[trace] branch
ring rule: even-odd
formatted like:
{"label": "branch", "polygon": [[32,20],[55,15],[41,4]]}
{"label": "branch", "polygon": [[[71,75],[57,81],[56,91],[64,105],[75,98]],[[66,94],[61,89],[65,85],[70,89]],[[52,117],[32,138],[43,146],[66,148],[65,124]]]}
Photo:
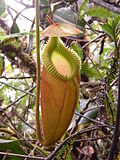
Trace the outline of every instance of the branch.
{"label": "branch", "polygon": [[67,138],[59,145],[57,149],[52,152],[46,159],[47,160],[51,160],[55,158],[59,153],[59,151],[64,147],[62,146],[66,146],[64,145],[68,143],[73,139],[79,137],[80,135],[91,131],[100,130],[100,127],[104,126],[102,125],[96,125],[98,126],[94,125],[96,126],[90,126],[92,127],[85,128],[71,135]]}
{"label": "branch", "polygon": [[120,14],[120,8],[114,6],[105,2],[102,0],[91,0],[91,2],[96,3],[94,4],[99,5],[107,9],[112,11],[113,12],[118,13],[116,14]]}
{"label": "branch", "polygon": [[0,81],[0,83],[5,85],[15,90],[17,90],[21,92],[26,93],[30,95],[35,97],[36,95],[28,91],[25,91],[19,88],[13,86],[4,82]]}
{"label": "branch", "polygon": [[[2,123],[11,129],[17,136],[17,137],[22,138],[22,139],[25,143],[25,146],[31,149],[32,149],[36,146],[34,145],[25,138],[24,137],[22,134],[8,124],[7,125],[7,121],[6,123],[3,119],[0,118],[0,122]],[[44,157],[47,157],[48,155],[48,153],[44,150],[38,146],[35,148],[36,153]]]}
{"label": "branch", "polygon": [[[87,116],[80,114],[82,113],[76,112],[75,113],[75,114],[84,118],[94,123],[96,123],[100,125],[104,125],[102,126],[107,127],[114,129],[114,126],[106,124],[106,123],[99,121],[93,119]],[[93,107],[93,109],[94,109],[94,108]]]}
{"label": "branch", "polygon": [[[29,74],[34,76],[36,73],[36,64],[34,60],[34,59],[24,52],[21,46],[18,47],[18,48],[10,44],[6,44],[2,43],[0,45],[0,50],[1,50],[4,55],[5,53],[5,55],[11,63],[16,65],[17,67],[22,69],[26,71],[26,69]],[[11,56],[10,52],[13,52],[15,55],[15,57]],[[19,60],[14,59],[17,57]],[[11,38],[11,42],[13,40],[14,42],[14,38],[12,40]]]}
{"label": "branch", "polygon": [[28,76],[16,77],[12,77],[0,76],[0,79],[7,79],[5,80],[16,79],[14,80],[18,79],[21,80],[25,79],[29,79],[34,78],[35,80],[36,76]]}
{"label": "branch", "polygon": [[[13,102],[8,105],[8,106],[1,109],[0,108],[0,112],[6,110],[7,109],[19,101],[27,95],[29,93],[26,93],[24,94]],[[29,92],[30,92],[37,86],[35,86],[28,91]]]}
{"label": "branch", "polygon": [[33,159],[38,160],[36,159],[41,160],[45,160],[45,158],[33,156],[25,155],[20,154],[8,153],[4,152],[0,152],[0,155],[5,155],[11,157],[15,157],[26,158]]}
{"label": "branch", "polygon": [[116,123],[114,131],[114,135],[111,149],[109,155],[108,160],[113,160],[114,159],[114,155],[117,155],[118,150],[117,152],[118,147],[119,137],[119,132],[120,128],[119,130],[120,126],[119,128],[120,122],[120,58],[119,60],[119,81],[118,96],[118,101],[117,112],[116,119]]}
{"label": "branch", "polygon": [[87,43],[83,46],[82,45],[82,49],[83,49],[88,46],[92,43],[98,40],[106,35],[105,33],[101,34],[100,34],[96,37]]}
{"label": "branch", "polygon": [[99,140],[99,139],[104,141],[104,139],[110,138],[110,139],[114,136],[112,135],[108,135],[104,136],[96,137],[92,138],[80,139],[75,140],[75,142],[89,142],[90,144],[90,141],[94,141]]}
{"label": "branch", "polygon": [[36,131],[35,128],[34,129],[30,123],[27,123],[27,122],[23,117],[18,114],[16,110],[15,110],[17,117],[21,119],[25,124],[35,131]]}

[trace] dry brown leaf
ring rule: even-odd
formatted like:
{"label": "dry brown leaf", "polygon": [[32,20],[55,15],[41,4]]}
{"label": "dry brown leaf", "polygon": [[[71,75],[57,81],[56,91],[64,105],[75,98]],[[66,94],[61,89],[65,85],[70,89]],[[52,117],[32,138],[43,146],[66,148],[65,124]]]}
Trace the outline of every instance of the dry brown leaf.
{"label": "dry brown leaf", "polygon": [[82,31],[75,27],[70,24],[64,23],[55,23],[49,26],[44,30],[42,32],[42,37],[62,37],[76,35],[82,33]]}

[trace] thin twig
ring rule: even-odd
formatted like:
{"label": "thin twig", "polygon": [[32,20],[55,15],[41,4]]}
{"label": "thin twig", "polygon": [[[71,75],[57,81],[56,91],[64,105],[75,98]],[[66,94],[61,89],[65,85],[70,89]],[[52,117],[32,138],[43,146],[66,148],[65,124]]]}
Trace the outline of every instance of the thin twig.
{"label": "thin twig", "polygon": [[29,7],[33,8],[35,6],[33,5],[25,4],[23,1],[15,0],[16,2],[26,7],[27,8],[31,8]]}
{"label": "thin twig", "polygon": [[75,113],[75,114],[84,118],[85,118],[94,123],[108,127],[114,129],[114,127],[110,125],[104,123],[93,119],[84,115],[80,114],[82,113],[76,112]]}
{"label": "thin twig", "polygon": [[87,128],[85,128],[71,135],[67,138],[59,145],[57,149],[52,152],[46,159],[46,160],[50,160],[54,159],[57,155],[58,153],[59,155],[59,152],[65,144],[66,144],[71,140],[78,137],[82,134],[92,131],[99,130],[101,126],[102,127],[104,126],[102,125],[96,125],[98,126],[94,125],[96,126],[91,126]]}
{"label": "thin twig", "polygon": [[92,138],[82,139],[78,139],[74,141],[77,142],[82,142],[91,141],[95,141],[99,139],[103,139],[103,140],[107,138],[112,138],[114,136],[112,135],[106,135],[108,136],[104,136]]}
{"label": "thin twig", "polygon": [[0,79],[7,79],[5,80],[14,79],[22,79],[20,80],[27,79],[36,78],[36,76],[32,76],[24,77],[25,76],[21,77],[12,77],[0,76]]}
{"label": "thin twig", "polygon": [[16,130],[16,127],[13,123],[11,119],[12,118],[8,116],[6,112],[4,112],[5,115],[15,130]]}
{"label": "thin twig", "polygon": [[82,49],[83,49],[89,45],[94,42],[100,38],[105,36],[107,34],[104,33],[102,34],[100,34],[96,37],[87,43],[83,46],[82,45]]}
{"label": "thin twig", "polygon": [[85,114],[87,112],[91,111],[95,109],[100,109],[105,107],[103,106],[95,106],[97,107],[90,108],[81,112],[83,113],[81,114]]}
{"label": "thin twig", "polygon": [[16,110],[16,115],[28,126],[35,131],[35,127],[34,129],[30,124],[26,122],[24,118],[17,113],[17,112]]}
{"label": "thin twig", "polygon": [[[8,105],[8,106],[1,109],[0,110],[1,111],[3,111],[9,108],[16,103],[26,96],[28,93],[26,93],[24,94],[13,102]],[[35,86],[29,90],[29,92],[36,88],[36,86]]]}
{"label": "thin twig", "polygon": [[3,156],[2,160],[6,160],[7,158],[7,153],[9,153],[9,151],[8,149],[5,156],[4,154],[4,158]]}
{"label": "thin twig", "polygon": [[28,126],[35,131],[35,127],[34,129],[29,123],[27,123],[25,119],[16,112],[16,115]]}
{"label": "thin twig", "polygon": [[[22,138],[27,146],[28,147],[33,149],[34,147],[34,145],[25,138],[16,130],[8,124],[2,119],[0,119],[0,122],[4,124],[8,127],[13,131],[14,131],[14,132],[17,136],[18,137]],[[42,149],[38,147],[36,147],[35,152],[36,150],[37,154],[39,154],[44,157],[48,157],[46,156],[48,155],[47,152]]]}
{"label": "thin twig", "polygon": [[23,90],[19,88],[17,88],[11,85],[4,82],[0,81],[0,83],[12,88],[12,89],[17,90],[24,93],[28,94],[35,97],[36,95],[28,91],[28,92]]}
{"label": "thin twig", "polygon": [[[31,33],[29,36],[29,41],[26,48],[26,53],[30,54],[32,50],[33,42],[33,35]],[[33,28],[35,23],[35,19],[34,17],[32,24],[31,25],[30,32],[33,32]]]}
{"label": "thin twig", "polygon": [[106,93],[105,93],[110,102],[115,110],[117,110],[116,106],[115,105],[110,97],[108,92],[106,90]]}
{"label": "thin twig", "polygon": [[[105,37],[106,34],[101,34],[99,35],[89,42],[85,44],[82,48],[83,49],[87,46],[89,45],[98,39],[102,37]],[[95,66],[94,62],[93,61],[89,55],[86,56],[91,60],[91,61],[94,67],[98,73],[102,81],[104,81],[104,80],[98,68],[96,67]],[[106,91],[105,93],[108,98],[113,106],[114,108],[115,110],[116,108],[110,97],[108,92]]]}
{"label": "thin twig", "polygon": [[45,160],[45,158],[34,156],[24,155],[20,154],[8,153],[4,152],[0,152],[1,155],[6,155],[10,157],[16,157],[25,158],[34,159],[37,160],[35,159],[41,160]]}
{"label": "thin twig", "polygon": [[[31,150],[28,156],[32,156],[30,155],[33,154],[37,146],[36,146],[32,149],[34,150]],[[28,160],[28,157],[24,159],[24,160]]]}
{"label": "thin twig", "polygon": [[118,81],[118,76],[110,85],[111,86],[107,89],[110,90]]}

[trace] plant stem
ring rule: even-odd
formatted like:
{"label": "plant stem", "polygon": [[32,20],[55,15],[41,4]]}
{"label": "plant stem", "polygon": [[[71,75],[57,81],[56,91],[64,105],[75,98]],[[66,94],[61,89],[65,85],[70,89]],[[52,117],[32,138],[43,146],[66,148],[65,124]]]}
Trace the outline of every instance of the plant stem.
{"label": "plant stem", "polygon": [[119,132],[120,118],[120,54],[119,56],[119,84],[118,88],[119,86],[118,91],[118,101],[117,110],[116,119],[116,123],[114,131],[114,135],[112,144],[110,152],[108,158],[108,160],[114,160],[114,155],[116,154],[117,156],[117,150],[119,139]]}
{"label": "plant stem", "polygon": [[35,5],[36,17],[35,15],[36,21],[36,50],[37,66],[37,74],[36,78],[37,76],[36,85],[36,135],[40,142],[41,142],[43,138],[42,137],[40,129],[40,122],[39,115],[40,117],[39,112],[40,96],[40,42],[39,27],[39,0],[35,0]]}

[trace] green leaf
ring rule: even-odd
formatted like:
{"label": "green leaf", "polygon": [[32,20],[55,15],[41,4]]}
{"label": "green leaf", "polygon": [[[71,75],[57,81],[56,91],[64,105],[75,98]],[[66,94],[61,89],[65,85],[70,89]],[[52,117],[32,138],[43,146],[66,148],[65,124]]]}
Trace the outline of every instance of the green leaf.
{"label": "green leaf", "polygon": [[77,16],[73,10],[72,12],[72,9],[67,7],[63,7],[61,8],[56,10],[54,14],[55,19],[57,22],[61,22],[61,20],[66,23],[72,23],[74,25],[76,22]]}
{"label": "green leaf", "polygon": [[71,44],[73,45],[69,48],[71,48],[78,54],[82,61],[83,59],[83,52],[81,47],[80,49],[80,47],[77,43],[73,43],[75,44]]}
{"label": "green leaf", "polygon": [[83,115],[84,117],[82,117],[79,123],[80,124],[84,124],[92,122],[88,119],[86,118],[85,117],[87,117],[94,120],[98,115],[99,111],[98,107],[97,109],[95,109],[97,108],[93,109],[87,112]]}
{"label": "green leaf", "polygon": [[11,34],[18,33],[20,32],[19,28],[16,22],[12,24],[14,25],[11,26]]}
{"label": "green leaf", "polygon": [[108,23],[112,28],[114,32],[115,34],[116,32],[116,31],[120,23],[120,16],[115,16],[117,17],[112,16],[114,17],[108,19]]}
{"label": "green leaf", "polygon": [[96,7],[91,7],[84,12],[83,15],[79,16],[80,19],[84,18],[85,15],[89,15],[89,16],[101,18],[105,18],[105,19],[111,16],[112,12],[111,12],[104,8],[100,6],[94,6]]}
{"label": "green leaf", "polygon": [[71,158],[70,152],[69,154],[67,154],[66,160],[70,160]]}
{"label": "green leaf", "polygon": [[[0,139],[0,150],[1,152],[5,152],[9,151],[11,153],[20,154],[25,155],[25,153],[20,146],[20,142],[17,140],[6,140]],[[16,156],[14,156],[10,156],[12,157],[7,157],[6,160],[21,160],[25,158],[14,157]]]}
{"label": "green leaf", "polygon": [[40,0],[40,3],[43,5],[47,6],[48,4],[48,0]]}
{"label": "green leaf", "polygon": [[5,1],[4,0],[0,0],[0,16],[5,12],[6,6]]}
{"label": "green leaf", "polygon": [[111,26],[107,23],[102,25],[102,29],[110,36],[113,38],[114,38],[114,31],[112,27],[113,26]]}
{"label": "green leaf", "polygon": [[120,24],[120,16],[118,16],[118,17],[114,19],[114,24],[115,34]]}
{"label": "green leaf", "polygon": [[84,0],[84,1],[81,6],[79,10],[79,13],[78,15],[80,18],[81,14],[81,13],[89,2],[89,0]]}
{"label": "green leaf", "polygon": [[[54,13],[54,20],[58,22],[59,22],[63,21],[61,22],[66,23],[73,25],[73,27],[76,23],[77,15],[71,8],[65,7],[64,7],[57,9]],[[84,21],[81,20],[80,23],[79,21],[77,27],[82,30],[84,31],[85,24]],[[82,36],[84,34],[82,33],[81,32],[79,36]]]}
{"label": "green leaf", "polygon": [[86,75],[90,77],[90,78],[94,78],[99,79],[100,77],[95,67],[97,66],[91,67],[90,67],[88,63],[83,63],[82,66],[81,73]]}

